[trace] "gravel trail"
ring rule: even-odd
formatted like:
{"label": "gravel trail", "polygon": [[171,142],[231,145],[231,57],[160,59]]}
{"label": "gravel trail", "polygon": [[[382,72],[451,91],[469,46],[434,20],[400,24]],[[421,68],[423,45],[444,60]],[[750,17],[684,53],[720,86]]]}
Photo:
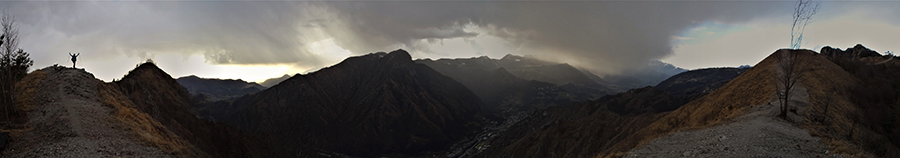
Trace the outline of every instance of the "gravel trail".
{"label": "gravel trail", "polygon": [[25,125],[34,129],[12,139],[3,157],[172,157],[157,148],[143,145],[137,141],[135,137],[121,129],[122,125],[113,117],[114,109],[103,105],[97,101],[98,85],[102,82],[82,69],[55,67],[50,67],[43,70],[47,73],[47,77],[40,87],[41,94],[35,98],[38,104],[28,115],[29,120]]}
{"label": "gravel trail", "polygon": [[[745,115],[737,118],[731,123],[710,127],[705,129],[690,131],[680,131],[658,139],[629,152],[625,157],[830,157],[835,156],[827,153],[829,147],[818,138],[810,136],[807,130],[796,127],[794,124],[783,119],[777,118],[780,103],[776,100],[767,104],[752,106]],[[793,93],[792,106],[797,106],[800,113],[811,104],[807,101],[808,95],[805,88],[799,86]],[[790,119],[794,122],[802,121],[802,116],[791,113]]]}

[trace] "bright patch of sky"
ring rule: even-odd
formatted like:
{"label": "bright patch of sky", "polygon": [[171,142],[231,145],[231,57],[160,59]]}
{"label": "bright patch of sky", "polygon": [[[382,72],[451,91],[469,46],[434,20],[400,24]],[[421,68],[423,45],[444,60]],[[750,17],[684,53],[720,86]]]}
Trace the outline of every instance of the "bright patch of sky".
{"label": "bright patch of sky", "polygon": [[322,40],[310,43],[307,47],[311,53],[315,54],[319,58],[326,63],[337,63],[350,56],[352,54],[349,50],[342,48],[334,43],[334,40],[331,38]]}
{"label": "bright patch of sky", "polygon": [[428,58],[436,60],[442,58],[467,58],[483,56],[487,56],[491,58],[501,58],[507,54],[518,54],[527,53],[516,49],[516,45],[502,38],[488,34],[487,32],[476,26],[468,25],[463,30],[467,32],[474,32],[479,34],[478,36],[470,37],[464,37],[432,41],[422,40],[420,43],[426,44],[430,52],[426,53],[411,54],[413,58]]}
{"label": "bright patch of sky", "polygon": [[[199,76],[203,78],[238,79],[242,79],[249,82],[261,82],[273,76],[279,76],[285,74],[290,74],[299,70],[292,70],[290,65],[215,65],[206,63],[204,57],[199,54],[187,56],[180,54],[164,54],[151,57],[155,64],[174,78],[192,75]],[[135,57],[128,57],[123,55],[119,55],[102,61],[92,60],[79,60],[77,67],[91,70],[105,72],[112,72],[110,73],[102,73],[94,74],[96,78],[106,81],[118,80],[127,74],[127,72],[135,68],[141,63],[146,61]],[[91,54],[83,53],[80,57],[89,57]],[[110,64],[115,65],[122,65],[113,67],[105,66]],[[61,64],[64,66],[71,66],[71,63]]]}
{"label": "bright patch of sky", "polygon": [[[722,30],[725,32],[714,32],[711,36],[704,33],[694,33],[693,36],[686,36],[695,39],[683,40],[678,40],[673,43],[673,54],[661,60],[677,66],[688,69],[694,69],[710,67],[736,67],[740,65],[753,65],[784,45],[788,46],[790,37],[778,38],[783,36],[785,31],[789,31],[789,26],[785,29],[783,29],[785,25],[778,26],[774,25],[762,26],[739,26],[717,25],[714,30]],[[704,32],[702,31],[686,31],[689,32]]]}
{"label": "bright patch of sky", "polygon": [[203,56],[198,54],[187,56],[180,54],[166,54],[164,55],[160,55],[153,59],[161,69],[168,73],[174,78],[176,78],[191,75],[195,75],[204,78],[237,79],[242,79],[248,82],[261,82],[270,77],[290,73],[290,65],[231,65],[223,64],[215,65],[206,63],[206,62]]}
{"label": "bright patch of sky", "polygon": [[708,41],[717,39],[734,32],[745,31],[752,29],[746,26],[734,25],[719,23],[712,21],[706,21],[693,28],[685,30],[679,35],[674,38],[673,45],[686,44],[698,44],[704,41]]}
{"label": "bright patch of sky", "polygon": [[[754,65],[778,49],[787,48],[790,42],[790,31],[791,27],[789,16],[788,17],[774,18],[755,19],[747,22],[736,24],[721,24],[713,22],[706,22],[685,30],[678,36],[672,38],[672,49],[674,53],[661,60],[688,69],[693,69],[713,67],[736,67],[740,65]],[[866,9],[857,9],[841,14],[825,14],[814,18],[806,28],[802,49],[810,49],[817,52],[824,46],[828,46],[844,49],[862,44],[868,48],[883,54],[887,51],[895,51],[900,50],[900,46],[895,43],[900,40],[900,28],[895,21],[887,18],[886,11]],[[837,9],[826,7],[822,9]]]}

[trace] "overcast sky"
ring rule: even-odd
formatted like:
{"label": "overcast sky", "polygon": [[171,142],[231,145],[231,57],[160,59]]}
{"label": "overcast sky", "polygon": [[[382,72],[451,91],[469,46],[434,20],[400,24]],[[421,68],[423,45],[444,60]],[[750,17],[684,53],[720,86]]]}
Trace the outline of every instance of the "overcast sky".
{"label": "overcast sky", "polygon": [[[0,2],[0,7],[17,20],[21,37],[20,47],[30,53],[37,69],[56,64],[71,66],[67,52],[80,52],[78,67],[84,67],[98,78],[108,81],[121,77],[139,63],[150,58],[174,77],[193,75],[211,78],[238,78],[250,81],[258,81],[287,74],[304,73],[334,64],[349,56],[399,49],[409,50],[414,58],[455,58],[481,56],[499,58],[506,54],[529,55],[579,66],[601,75],[620,73],[645,65],[648,61],[659,60],[689,69],[746,65],[753,65],[777,49],[789,46],[792,1],[769,2],[697,2],[693,1],[595,2],[454,2],[450,1],[332,2],[191,2]],[[846,48],[860,43],[879,52],[900,50],[900,2],[829,2],[822,2],[820,12],[814,16],[805,33],[806,41],[802,48],[817,50],[824,46]]]}

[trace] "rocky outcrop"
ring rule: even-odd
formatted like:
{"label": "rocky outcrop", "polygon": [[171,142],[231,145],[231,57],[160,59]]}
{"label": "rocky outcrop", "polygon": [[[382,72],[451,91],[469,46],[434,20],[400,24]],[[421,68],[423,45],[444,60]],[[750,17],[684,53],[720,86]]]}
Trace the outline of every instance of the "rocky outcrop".
{"label": "rocky outcrop", "polygon": [[833,48],[829,46],[826,46],[821,49],[819,53],[826,56],[830,58],[840,57],[847,58],[860,58],[877,56],[881,56],[882,55],[878,53],[867,48],[861,44],[858,44],[853,47],[845,50],[841,50],[837,48]]}

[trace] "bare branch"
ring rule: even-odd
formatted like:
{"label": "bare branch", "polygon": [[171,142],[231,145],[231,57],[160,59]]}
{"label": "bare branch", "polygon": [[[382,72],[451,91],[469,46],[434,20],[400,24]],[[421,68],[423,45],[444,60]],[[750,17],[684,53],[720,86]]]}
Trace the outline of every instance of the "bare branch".
{"label": "bare branch", "polygon": [[802,44],[803,36],[804,30],[805,32],[805,28],[809,23],[809,21],[813,15],[817,13],[820,7],[819,3],[811,0],[799,0],[793,11],[793,15],[792,16],[793,20],[791,34],[791,42],[790,49],[799,49]]}

